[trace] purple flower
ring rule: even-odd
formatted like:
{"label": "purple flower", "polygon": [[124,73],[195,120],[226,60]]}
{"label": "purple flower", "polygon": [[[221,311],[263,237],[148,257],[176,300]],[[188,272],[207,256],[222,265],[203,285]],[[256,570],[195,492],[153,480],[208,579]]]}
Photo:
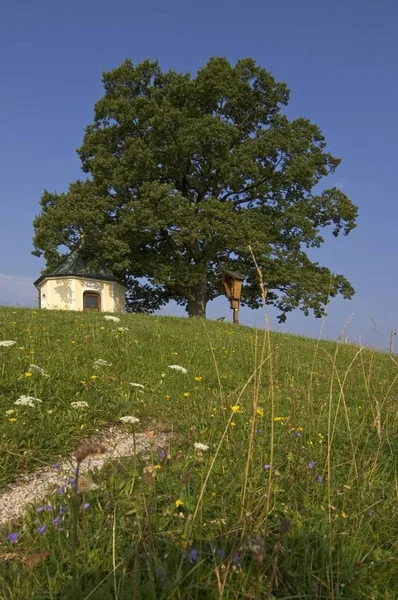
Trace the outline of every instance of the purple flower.
{"label": "purple flower", "polygon": [[375,515],[375,511],[372,509],[370,509],[368,513],[368,514],[370,517],[374,517]]}
{"label": "purple flower", "polygon": [[269,464],[265,464],[267,465],[264,465],[264,469],[267,470],[273,469],[271,468],[273,467]]}
{"label": "purple flower", "polygon": [[189,552],[189,556],[191,563],[195,563],[196,562],[198,558],[198,554],[196,549],[194,548]]}
{"label": "purple flower", "polygon": [[78,473],[78,469],[76,468],[72,468],[72,474],[77,475]]}
{"label": "purple flower", "polygon": [[321,475],[317,475],[316,477],[316,481],[319,483],[323,483],[323,481],[324,481],[322,476]]}
{"label": "purple flower", "polygon": [[39,513],[43,512],[44,508],[45,507],[40,506],[39,507],[35,507],[37,508],[35,509],[37,513]]}
{"label": "purple flower", "polygon": [[299,431],[294,431],[293,434],[294,437],[301,437],[301,432]]}
{"label": "purple flower", "polygon": [[51,505],[52,504],[48,504],[44,507],[45,511],[49,512],[53,510],[53,509]]}
{"label": "purple flower", "polygon": [[231,562],[234,564],[239,565],[240,563],[240,558],[238,553],[235,553],[232,557]]}
{"label": "purple flower", "polygon": [[17,532],[13,532],[7,536],[7,540],[11,543],[16,543],[17,539],[18,539],[19,533]]}
{"label": "purple flower", "polygon": [[63,507],[61,507],[59,511],[61,515],[63,515],[67,512],[68,508],[65,506]]}
{"label": "purple flower", "polygon": [[69,484],[75,489],[76,487],[76,479],[74,478],[69,478],[67,482]]}
{"label": "purple flower", "polygon": [[226,558],[225,557],[225,553],[226,554],[224,549],[220,548],[221,549],[217,549],[216,554],[222,559]]}
{"label": "purple flower", "polygon": [[82,503],[82,508],[83,510],[87,510],[90,506],[90,504],[88,503],[84,503],[83,505]]}
{"label": "purple flower", "polygon": [[57,493],[59,496],[63,496],[64,494],[64,490],[62,486],[58,485],[56,489]]}
{"label": "purple flower", "polygon": [[263,431],[263,429],[259,429],[258,428],[257,433],[262,433]]}
{"label": "purple flower", "polygon": [[164,449],[158,446],[156,450],[158,455],[161,460],[166,460],[167,458],[167,451]]}
{"label": "purple flower", "polygon": [[55,463],[54,465],[53,463],[53,468],[55,469],[59,469],[61,466],[61,464],[59,463]]}
{"label": "purple flower", "polygon": [[312,469],[315,468],[316,464],[316,462],[314,461],[310,461],[308,464],[308,468]]}
{"label": "purple flower", "polygon": [[40,526],[36,529],[36,533],[42,535],[46,532],[47,528],[47,524],[46,526],[45,524]]}
{"label": "purple flower", "polygon": [[61,516],[58,516],[54,518],[52,522],[53,522],[53,525],[58,526],[61,521]]}

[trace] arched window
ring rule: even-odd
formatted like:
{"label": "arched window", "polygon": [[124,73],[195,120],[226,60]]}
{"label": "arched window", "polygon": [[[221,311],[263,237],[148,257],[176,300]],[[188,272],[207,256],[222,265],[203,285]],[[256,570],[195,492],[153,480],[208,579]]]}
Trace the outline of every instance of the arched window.
{"label": "arched window", "polygon": [[101,298],[100,294],[95,292],[89,291],[85,291],[83,294],[83,309],[86,310],[96,310],[100,311],[101,309]]}

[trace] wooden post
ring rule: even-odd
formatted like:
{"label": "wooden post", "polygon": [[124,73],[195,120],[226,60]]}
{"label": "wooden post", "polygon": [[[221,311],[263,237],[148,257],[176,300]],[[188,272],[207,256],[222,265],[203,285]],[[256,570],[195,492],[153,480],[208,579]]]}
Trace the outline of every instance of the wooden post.
{"label": "wooden post", "polygon": [[239,324],[239,315],[238,317],[239,312],[239,308],[233,308],[233,324]]}
{"label": "wooden post", "polygon": [[394,340],[396,333],[393,329],[391,332],[390,341],[390,353],[393,354],[394,352]]}

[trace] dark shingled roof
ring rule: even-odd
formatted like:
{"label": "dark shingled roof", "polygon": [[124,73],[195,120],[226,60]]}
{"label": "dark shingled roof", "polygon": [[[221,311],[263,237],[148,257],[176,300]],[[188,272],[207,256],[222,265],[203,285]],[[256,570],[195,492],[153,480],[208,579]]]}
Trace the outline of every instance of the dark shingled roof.
{"label": "dark shingled roof", "polygon": [[72,277],[88,279],[100,280],[119,283],[119,284],[123,285],[107,267],[103,264],[94,270],[90,270],[87,266],[86,261],[80,249],[75,249],[61,261],[55,269],[49,273],[41,275],[34,283],[35,287],[47,278],[67,278]]}

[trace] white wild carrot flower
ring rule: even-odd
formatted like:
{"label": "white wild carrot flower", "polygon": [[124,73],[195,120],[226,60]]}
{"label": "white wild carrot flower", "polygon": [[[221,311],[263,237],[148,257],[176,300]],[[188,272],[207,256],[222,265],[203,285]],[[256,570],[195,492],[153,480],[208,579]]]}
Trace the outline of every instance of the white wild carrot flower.
{"label": "white wild carrot flower", "polygon": [[89,406],[89,404],[85,401],[74,401],[76,402],[71,402],[71,406],[76,409],[84,408],[88,408]]}
{"label": "white wild carrot flower", "polygon": [[140,419],[136,417],[132,416],[124,416],[119,419],[119,420],[124,423],[127,424],[136,424],[140,422]]}
{"label": "white wild carrot flower", "polygon": [[93,365],[94,368],[108,367],[112,366],[112,364],[103,359],[99,359],[95,361]]}
{"label": "white wild carrot flower", "polygon": [[132,387],[141,388],[141,389],[145,389],[144,385],[137,383],[131,382],[128,384]]}
{"label": "white wild carrot flower", "polygon": [[194,443],[194,445],[195,449],[202,450],[200,451],[205,451],[209,450],[209,446],[206,445],[201,443]]}
{"label": "white wild carrot flower", "polygon": [[180,372],[184,374],[187,374],[187,369],[179,365],[175,365],[177,364],[173,365],[169,365],[169,368],[176,371]]}
{"label": "white wild carrot flower", "polygon": [[11,340],[2,340],[4,341],[0,341],[0,347],[10,347],[16,344],[18,342]]}
{"label": "white wild carrot flower", "polygon": [[40,375],[45,377],[49,377],[49,375],[45,373],[44,369],[36,365],[32,364],[30,366],[29,364],[28,372],[32,373],[36,373]]}
{"label": "white wild carrot flower", "polygon": [[129,328],[125,327],[118,327],[117,330],[118,331],[122,333],[128,332],[129,330]]}
{"label": "white wild carrot flower", "polygon": [[106,320],[116,322],[120,322],[120,318],[115,316],[109,315],[105,315],[104,318]]}
{"label": "white wild carrot flower", "polygon": [[34,397],[28,396],[23,395],[14,402],[15,405],[20,406],[28,406],[33,408],[37,405],[34,403],[42,403],[42,400],[39,399]]}

